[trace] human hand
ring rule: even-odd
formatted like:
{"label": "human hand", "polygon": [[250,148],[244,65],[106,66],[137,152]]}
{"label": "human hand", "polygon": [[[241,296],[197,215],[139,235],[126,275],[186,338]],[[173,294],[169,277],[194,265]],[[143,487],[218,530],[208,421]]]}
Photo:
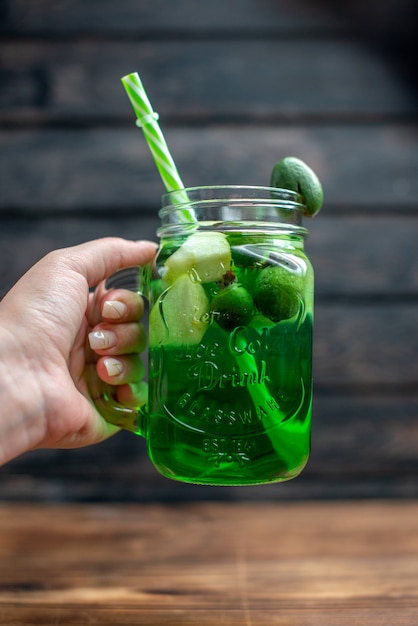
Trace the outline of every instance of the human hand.
{"label": "human hand", "polygon": [[[94,299],[88,290],[119,269],[149,262],[155,254],[156,246],[150,242],[132,242],[116,238],[105,238],[77,246],[51,252],[34,266],[21,278],[0,303],[0,464],[32,448],[49,447],[66,448],[84,446],[103,440],[116,431],[116,427],[107,423],[94,407],[87,385],[87,373],[95,359],[87,341],[89,333],[93,348],[101,355],[97,363],[97,370],[102,380],[120,386],[118,397],[120,401],[132,405],[145,393],[142,387],[129,387],[128,383],[137,378],[141,371],[140,358],[134,354],[145,347],[144,332],[137,323],[142,315],[142,301],[139,296],[125,292],[109,292],[100,304],[103,316],[101,320],[92,306]],[[123,317],[108,319],[112,308],[117,311],[118,305]],[[108,344],[100,348],[98,343],[100,331]]]}

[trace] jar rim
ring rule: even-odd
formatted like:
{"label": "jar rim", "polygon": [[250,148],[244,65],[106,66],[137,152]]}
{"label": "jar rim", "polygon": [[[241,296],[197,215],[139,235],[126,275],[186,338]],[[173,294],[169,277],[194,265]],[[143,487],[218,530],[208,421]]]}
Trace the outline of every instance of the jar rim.
{"label": "jar rim", "polygon": [[[187,187],[181,190],[172,190],[163,194],[161,198],[162,202],[162,211],[175,207],[178,208],[182,204],[187,204],[186,199],[180,204],[178,200],[180,191],[183,198],[187,198],[192,203],[203,201],[218,200],[216,201],[239,199],[243,201],[248,200],[252,201],[257,200],[269,201],[273,203],[278,201],[294,203],[294,209],[303,211],[305,207],[302,196],[298,192],[284,188],[256,185],[226,184],[220,185],[211,185]],[[225,198],[220,193],[227,194]]]}
{"label": "jar rim", "polygon": [[169,237],[197,230],[217,229],[230,232],[245,229],[252,232],[272,232],[306,237],[308,230],[302,226],[302,218],[306,208],[300,195],[296,191],[274,187],[251,185],[213,185],[186,188],[165,193],[162,197],[163,206],[159,212],[161,225],[156,234],[161,237]]}

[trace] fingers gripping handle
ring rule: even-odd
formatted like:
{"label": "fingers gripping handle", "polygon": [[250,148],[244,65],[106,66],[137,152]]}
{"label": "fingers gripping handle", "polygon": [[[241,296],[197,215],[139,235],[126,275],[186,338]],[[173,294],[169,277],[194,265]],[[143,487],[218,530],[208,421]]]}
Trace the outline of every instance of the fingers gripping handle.
{"label": "fingers gripping handle", "polygon": [[[88,378],[88,385],[91,398],[97,410],[107,422],[139,435],[145,436],[148,415],[147,404],[133,408],[122,405],[117,399],[117,387],[104,382],[97,376],[96,365],[98,357],[92,350],[92,361]],[[124,289],[137,292],[146,297],[147,290],[146,286],[148,271],[147,267],[122,269],[97,286],[94,293],[90,316],[92,325],[98,324],[101,320],[100,308],[107,291],[115,289]]]}

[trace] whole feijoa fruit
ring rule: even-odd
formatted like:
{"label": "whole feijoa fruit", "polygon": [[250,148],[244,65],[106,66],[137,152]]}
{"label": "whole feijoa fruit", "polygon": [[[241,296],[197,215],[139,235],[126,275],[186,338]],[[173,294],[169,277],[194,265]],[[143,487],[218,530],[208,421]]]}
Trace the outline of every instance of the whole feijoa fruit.
{"label": "whole feijoa fruit", "polygon": [[225,330],[232,330],[238,326],[244,326],[249,323],[254,313],[254,304],[252,296],[244,287],[237,283],[233,283],[226,288],[220,290],[211,302],[210,308],[213,319]]}
{"label": "whole feijoa fruit", "polygon": [[280,265],[269,265],[261,270],[256,280],[254,292],[254,301],[257,308],[263,315],[275,322],[289,319],[297,314],[300,304],[301,293],[303,289],[303,277],[292,272]]}
{"label": "whole feijoa fruit", "polygon": [[274,166],[271,177],[270,183],[272,187],[282,188],[294,191],[301,195],[305,206],[304,215],[311,217],[317,214],[321,208],[323,201],[323,191],[322,186],[315,172],[303,161],[295,157],[286,157]]}

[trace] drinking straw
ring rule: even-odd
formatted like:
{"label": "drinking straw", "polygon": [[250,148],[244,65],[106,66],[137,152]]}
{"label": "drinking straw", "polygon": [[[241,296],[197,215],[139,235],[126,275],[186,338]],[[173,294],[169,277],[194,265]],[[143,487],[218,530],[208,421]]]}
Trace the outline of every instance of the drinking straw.
{"label": "drinking straw", "polygon": [[[189,201],[184,185],[179,175],[161,130],[158,124],[158,114],[154,112],[138,73],[132,73],[125,76],[121,79],[137,117],[137,126],[141,127],[165,186],[167,192],[176,192],[176,202],[187,205]],[[255,405],[263,409],[266,416],[265,425],[267,434],[275,450],[285,459],[286,453],[281,442],[273,439],[269,429],[277,425],[277,413],[284,418],[266,387],[263,383],[259,390],[249,387],[250,395]],[[251,355],[246,354],[236,358],[237,363],[241,372],[257,372],[255,360]],[[196,219],[191,208],[185,208],[181,212],[185,220],[191,223],[195,223]]]}
{"label": "drinking straw", "polygon": [[[162,132],[158,123],[159,115],[154,112],[141,80],[138,73],[132,73],[125,76],[121,79],[137,118],[136,125],[142,128],[144,135],[155,161],[165,187],[168,192],[176,192],[175,197],[175,202],[179,204],[188,204],[189,200],[183,183],[179,175],[173,159],[170,153]],[[192,208],[182,209],[181,213],[185,220],[192,223],[196,221]]]}
{"label": "drinking straw", "polygon": [[[292,445],[295,445],[294,440],[290,445],[286,443],[286,438],[282,436],[282,432],[277,432],[277,426],[280,425],[283,430],[283,422],[286,416],[272,395],[264,382],[254,385],[248,385],[248,391],[255,409],[260,411],[264,416],[262,420],[265,432],[278,456],[290,466],[292,463]],[[235,361],[241,374],[244,375],[253,374],[256,380],[259,374],[256,362],[254,356],[244,351],[235,357]],[[295,424],[291,427],[295,430]]]}

